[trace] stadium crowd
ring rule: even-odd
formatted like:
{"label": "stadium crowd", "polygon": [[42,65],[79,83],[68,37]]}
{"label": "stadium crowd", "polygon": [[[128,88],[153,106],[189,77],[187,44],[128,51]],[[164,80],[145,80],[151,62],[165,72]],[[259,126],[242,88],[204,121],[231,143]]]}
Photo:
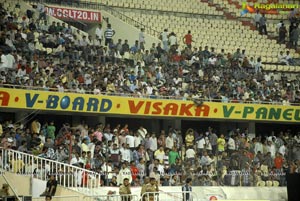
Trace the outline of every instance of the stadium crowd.
{"label": "stadium crowd", "polygon": [[[300,76],[292,77],[280,72],[267,72],[263,71],[261,58],[248,58],[246,50],[238,49],[233,53],[228,53],[223,50],[219,52],[213,47],[193,47],[192,32],[188,31],[184,38],[177,38],[176,34],[165,29],[160,36],[162,43],[153,44],[149,50],[145,50],[145,34],[142,28],[134,45],[120,39],[113,41],[115,32],[109,23],[106,30],[100,24],[95,33],[95,37],[82,35],[80,31],[75,29],[63,22],[53,22],[49,25],[42,7],[34,11],[27,11],[25,15],[18,16],[12,12],[8,13],[0,5],[0,14],[1,18],[0,27],[1,32],[0,43],[1,50],[0,79],[0,86],[5,87],[21,88],[51,91],[128,96],[157,98],[190,99],[198,99],[222,102],[243,102],[277,104],[299,104],[300,98],[299,86]],[[285,64],[294,64],[293,59],[288,51],[279,53],[278,62]],[[187,47],[181,47],[177,44],[183,39]]]}
{"label": "stadium crowd", "polygon": [[[126,177],[133,186],[141,186],[145,179],[155,178],[160,186],[175,186],[184,184],[185,178],[192,178],[193,185],[206,186],[226,185],[231,186],[286,186],[286,174],[300,171],[300,132],[292,134],[289,130],[278,133],[271,132],[251,138],[247,130],[233,129],[226,134],[216,133],[215,129],[210,127],[202,129],[188,129],[185,134],[178,129],[170,128],[167,132],[163,130],[159,133],[149,132],[146,127],[129,128],[127,124],[123,126],[119,125],[113,127],[109,124],[100,124],[93,126],[84,123],[72,128],[67,122],[61,128],[57,128],[52,120],[41,124],[37,118],[25,125],[8,121],[3,122],[0,126],[1,146],[5,149],[9,148],[77,166],[102,173],[101,184],[108,186],[119,186]],[[25,160],[17,167],[12,167],[15,172],[22,173],[28,165]],[[77,186],[85,186],[84,178],[76,182]],[[71,133],[71,139],[67,137]],[[73,148],[70,149],[70,142]]]}
{"label": "stadium crowd", "polygon": [[[216,52],[215,47],[192,47],[192,36],[190,31],[183,39],[186,47],[179,47],[176,34],[165,29],[161,36],[162,43],[154,44],[149,50],[145,50],[144,30],[141,31],[135,43],[131,46],[127,40],[113,40],[114,33],[112,25],[108,25],[105,31],[100,24],[95,34],[95,39],[91,36],[86,37],[65,23],[55,22],[49,25],[40,6],[37,22],[30,11],[23,16],[8,13],[0,5],[0,54],[1,58],[0,71],[0,86],[38,90],[95,94],[126,95],[155,98],[166,97],[178,99],[198,99],[225,102],[237,102],[280,104],[300,104],[300,75],[291,80],[284,74],[263,71],[261,58],[248,58],[246,50],[237,49],[235,53]],[[99,124],[93,127],[85,123],[73,128],[67,123],[61,128],[56,128],[54,120],[41,124],[37,119],[25,125],[15,124],[11,121],[3,122],[0,128],[1,146],[63,162],[100,172],[109,172],[102,179],[103,185],[116,186],[121,185],[125,174],[132,185],[138,186],[142,185],[146,177],[155,178],[160,185],[165,186],[181,185],[186,178],[192,178],[193,185],[211,186],[218,185],[243,186],[264,185],[271,186],[286,185],[285,173],[299,172],[300,162],[300,133],[292,133],[288,131],[250,138],[246,130],[233,129],[230,133],[218,133],[212,128],[202,131],[192,128],[181,134],[180,128],[157,133],[149,132],[145,127],[133,128],[117,126],[113,128],[108,124]],[[293,61],[288,50],[284,56],[279,56],[279,61],[288,64]],[[69,162],[69,143],[72,143],[72,157]],[[72,140],[66,140],[65,134],[72,132]],[[84,182],[77,185],[83,186]]]}

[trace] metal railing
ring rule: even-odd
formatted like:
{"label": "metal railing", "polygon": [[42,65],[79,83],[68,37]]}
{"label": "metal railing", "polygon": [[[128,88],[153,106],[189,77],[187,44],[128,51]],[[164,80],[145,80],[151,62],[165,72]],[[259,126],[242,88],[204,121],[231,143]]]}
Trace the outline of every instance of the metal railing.
{"label": "metal railing", "polygon": [[[82,200],[80,198],[80,196],[77,196],[72,195],[68,196],[54,196],[52,197],[52,201],[62,201],[60,200],[67,201],[78,201]],[[32,201],[43,201],[46,199],[43,197],[40,197],[36,198],[32,198]]]}
{"label": "metal railing", "polygon": [[100,188],[101,184],[101,173],[96,172],[92,171],[86,169],[49,159],[13,150],[0,148],[1,153],[0,155],[1,159],[0,168],[4,169],[5,171],[20,174],[47,181],[49,174],[54,174],[59,185],[68,188],[76,188],[80,187],[90,189]]}
{"label": "metal railing", "polygon": [[138,195],[130,195],[132,194],[124,195],[119,195],[113,194],[115,195],[105,195],[89,196],[85,196],[83,199],[83,201],[124,201],[122,200],[127,201],[139,201],[139,199]]}
{"label": "metal railing", "polygon": [[[143,198],[142,201],[160,201],[158,200],[165,201],[182,201],[195,200],[195,201],[199,200],[199,199],[195,193],[190,191],[170,191],[166,192],[162,191],[156,192],[158,193],[148,192],[144,193],[141,197]],[[190,199],[187,199],[188,198]]]}

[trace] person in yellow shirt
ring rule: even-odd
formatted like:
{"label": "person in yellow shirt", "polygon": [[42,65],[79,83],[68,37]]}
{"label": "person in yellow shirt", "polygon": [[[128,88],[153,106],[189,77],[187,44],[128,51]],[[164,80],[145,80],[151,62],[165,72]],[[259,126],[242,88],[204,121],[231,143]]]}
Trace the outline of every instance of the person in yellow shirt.
{"label": "person in yellow shirt", "polygon": [[218,152],[221,153],[225,151],[225,146],[226,142],[224,138],[224,136],[225,135],[221,134],[217,141],[218,148]]}
{"label": "person in yellow shirt", "polygon": [[23,169],[25,165],[23,161],[19,155],[18,157],[14,157],[16,158],[10,161],[10,162],[13,169],[13,172],[16,173],[22,173],[23,171]]}
{"label": "person in yellow shirt", "polygon": [[3,132],[2,124],[0,124],[0,138],[2,136]]}
{"label": "person in yellow shirt", "polygon": [[154,155],[155,159],[158,159],[161,165],[162,163],[163,165],[163,162],[165,154],[163,146],[160,146],[160,148],[154,152]]}
{"label": "person in yellow shirt", "polygon": [[194,146],[194,133],[193,129],[188,129],[186,133],[185,142],[186,143],[186,147]]}

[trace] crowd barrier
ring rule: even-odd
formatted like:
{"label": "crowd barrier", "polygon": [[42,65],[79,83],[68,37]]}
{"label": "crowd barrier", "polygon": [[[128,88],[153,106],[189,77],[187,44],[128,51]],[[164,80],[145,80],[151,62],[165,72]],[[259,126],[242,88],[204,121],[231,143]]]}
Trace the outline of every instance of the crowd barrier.
{"label": "crowd barrier", "polygon": [[151,192],[147,192],[142,195],[141,201],[168,201],[166,200],[175,201],[186,201],[193,200],[198,201],[199,199],[197,195],[193,192],[185,191],[162,191],[155,193]]}
{"label": "crowd barrier", "polygon": [[[68,196],[53,196],[51,201],[63,201],[61,200],[66,201],[79,201],[81,200],[79,196],[75,196],[72,195]],[[45,197],[41,197],[35,198],[33,196],[32,201],[44,201],[45,199]]]}
{"label": "crowd barrier", "polygon": [[89,196],[85,196],[83,199],[83,201],[139,201],[139,197],[136,195],[118,195],[115,194],[111,195],[105,195]]}
{"label": "crowd barrier", "polygon": [[0,158],[1,156],[0,164],[0,168],[6,171],[22,175],[26,175],[38,179],[45,181],[49,180],[49,175],[51,174],[55,175],[59,185],[69,188],[83,187],[88,189],[97,188],[101,187],[100,178],[104,173],[99,173],[78,167],[52,160],[13,150],[9,149],[4,149],[0,148]]}

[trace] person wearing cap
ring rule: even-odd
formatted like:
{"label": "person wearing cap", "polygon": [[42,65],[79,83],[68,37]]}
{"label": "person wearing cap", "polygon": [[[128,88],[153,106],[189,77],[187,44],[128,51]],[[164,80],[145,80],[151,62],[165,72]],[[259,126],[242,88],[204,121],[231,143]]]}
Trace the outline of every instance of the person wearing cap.
{"label": "person wearing cap", "polygon": [[4,184],[3,183],[2,188],[0,191],[0,197],[2,197],[9,196],[10,195],[9,190],[9,185],[8,184]]}

